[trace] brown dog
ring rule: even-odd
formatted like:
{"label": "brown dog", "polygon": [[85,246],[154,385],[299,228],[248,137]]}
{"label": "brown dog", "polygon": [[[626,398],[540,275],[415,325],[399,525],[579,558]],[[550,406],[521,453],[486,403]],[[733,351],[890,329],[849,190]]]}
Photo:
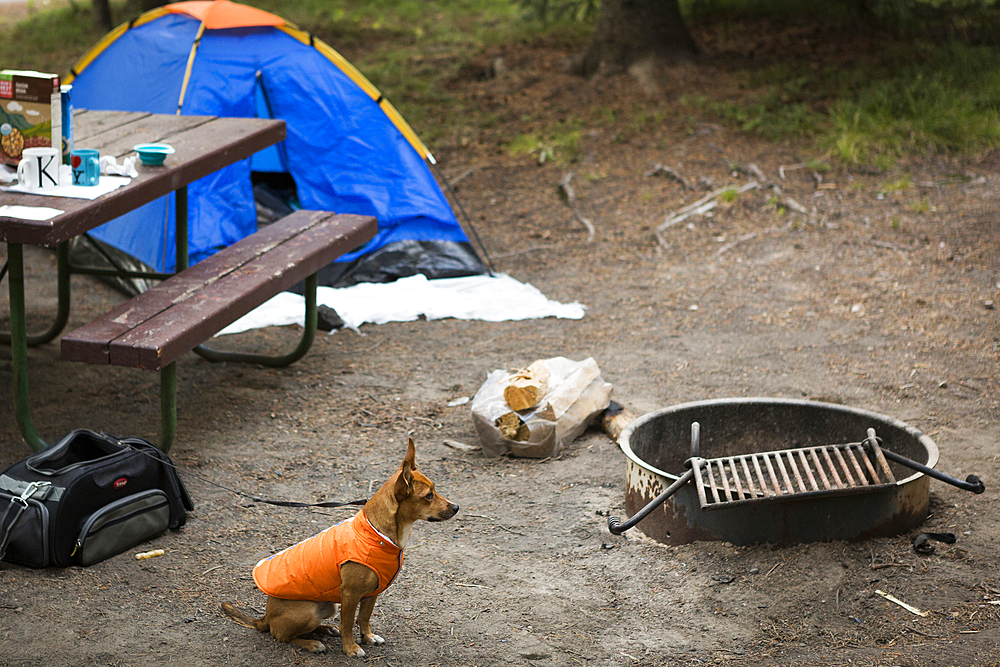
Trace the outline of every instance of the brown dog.
{"label": "brown dog", "polygon": [[[382,645],[386,640],[370,631],[370,619],[377,597],[392,581],[402,564],[402,552],[409,539],[413,523],[418,520],[441,521],[452,518],[460,508],[436,493],[433,482],[416,470],[414,442],[411,437],[400,469],[374,494],[354,517],[258,563],[254,570],[254,579],[260,589],[268,594],[264,617],[256,620],[228,603],[222,603],[222,611],[239,624],[270,633],[277,641],[296,644],[313,652],[323,652],[327,648],[321,641],[301,638],[307,633],[318,632],[341,636],[344,654],[360,657],[366,654],[354,639],[353,630],[356,612],[363,644]],[[336,613],[338,602],[340,606],[340,630],[321,623]]]}

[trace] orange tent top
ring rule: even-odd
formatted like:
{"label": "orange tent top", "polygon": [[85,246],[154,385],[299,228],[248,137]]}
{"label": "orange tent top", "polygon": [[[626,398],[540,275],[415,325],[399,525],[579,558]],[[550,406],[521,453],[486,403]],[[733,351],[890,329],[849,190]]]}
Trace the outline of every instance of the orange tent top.
{"label": "orange tent top", "polygon": [[193,0],[166,5],[164,9],[172,13],[185,13],[201,21],[207,29],[219,29],[260,26],[281,26],[287,24],[284,20],[274,14],[252,7],[231,2],[227,0]]}

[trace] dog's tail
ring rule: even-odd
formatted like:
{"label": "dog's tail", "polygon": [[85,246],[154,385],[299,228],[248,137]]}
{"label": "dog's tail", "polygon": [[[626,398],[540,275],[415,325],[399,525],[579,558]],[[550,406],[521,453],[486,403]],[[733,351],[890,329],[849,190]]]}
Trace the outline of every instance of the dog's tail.
{"label": "dog's tail", "polygon": [[232,619],[237,624],[263,632],[269,630],[269,625],[264,618],[256,619],[250,616],[241,610],[226,602],[221,603],[221,611]]}

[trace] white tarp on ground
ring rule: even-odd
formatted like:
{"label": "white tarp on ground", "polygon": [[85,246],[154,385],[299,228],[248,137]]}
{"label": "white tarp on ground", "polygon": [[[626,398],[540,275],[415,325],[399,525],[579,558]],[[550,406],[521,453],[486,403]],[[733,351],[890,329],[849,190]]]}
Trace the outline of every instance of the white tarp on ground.
{"label": "white tarp on ground", "polygon": [[[317,291],[318,304],[333,308],[344,321],[346,327],[356,329],[363,323],[380,324],[393,321],[413,321],[422,316],[429,320],[448,318],[497,322],[552,317],[568,319],[582,319],[586,307],[578,302],[563,304],[551,300],[530,284],[521,283],[505,274],[431,280],[420,274],[390,283],[362,283],[346,288],[319,287]],[[302,325],[304,321],[304,296],[283,292],[221,331],[218,335],[231,334],[262,327],[296,324]]]}

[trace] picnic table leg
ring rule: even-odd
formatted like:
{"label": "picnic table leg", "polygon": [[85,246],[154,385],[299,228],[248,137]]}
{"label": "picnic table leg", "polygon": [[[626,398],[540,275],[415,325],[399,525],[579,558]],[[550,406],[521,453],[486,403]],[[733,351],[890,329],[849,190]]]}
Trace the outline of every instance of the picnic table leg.
{"label": "picnic table leg", "polygon": [[222,361],[233,361],[254,363],[270,367],[281,367],[289,365],[300,359],[308,352],[315,337],[318,317],[317,312],[317,298],[318,274],[313,274],[305,279],[305,318],[303,335],[297,347],[289,354],[282,356],[272,356],[214,350],[201,345],[194,348],[194,352],[205,359],[213,362]]}
{"label": "picnic table leg", "polygon": [[162,452],[168,452],[174,441],[176,431],[177,417],[176,382],[176,361],[160,370],[161,391],[161,429],[158,447]]}
{"label": "picnic table leg", "polygon": [[25,441],[36,451],[44,448],[47,444],[36,431],[31,418],[28,396],[27,357],[27,340],[25,310],[23,245],[14,243],[8,243],[9,291],[11,330],[11,345],[14,411],[17,424]]}
{"label": "picnic table leg", "polygon": [[[46,332],[38,334],[26,335],[25,342],[28,347],[38,346],[50,342],[60,334],[68,321],[70,308],[69,242],[64,242],[57,245],[57,313],[54,321]],[[12,343],[12,333],[0,332],[0,342],[7,343]],[[22,281],[23,279],[23,258],[22,260]]]}
{"label": "picnic table leg", "polygon": [[[177,419],[176,362],[172,362],[160,370],[160,388],[161,426],[158,447],[162,452],[168,452],[173,445],[176,433]],[[189,267],[188,244],[188,207],[187,186],[182,186],[175,191],[175,273],[179,273]]]}
{"label": "picnic table leg", "polygon": [[188,197],[187,186],[183,186],[175,190],[175,273],[179,273],[189,267],[188,230]]}
{"label": "picnic table leg", "polygon": [[[313,274],[305,280],[305,330],[298,346],[291,354],[280,357],[217,351],[200,346],[194,349],[198,354],[211,361],[239,361],[256,363],[268,366],[283,366],[293,363],[305,355],[314,339],[317,326],[317,300],[318,274]],[[161,421],[161,430],[158,448],[167,453],[175,440],[177,420],[176,373],[176,362],[172,362],[160,371]]]}

